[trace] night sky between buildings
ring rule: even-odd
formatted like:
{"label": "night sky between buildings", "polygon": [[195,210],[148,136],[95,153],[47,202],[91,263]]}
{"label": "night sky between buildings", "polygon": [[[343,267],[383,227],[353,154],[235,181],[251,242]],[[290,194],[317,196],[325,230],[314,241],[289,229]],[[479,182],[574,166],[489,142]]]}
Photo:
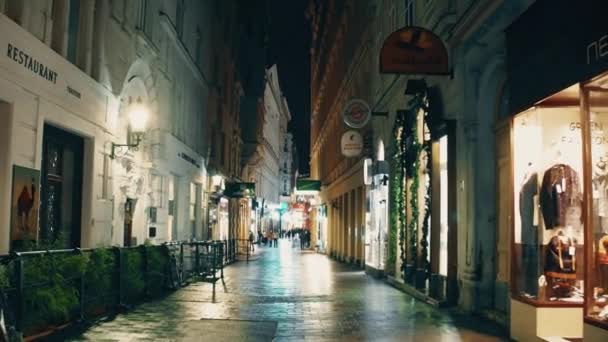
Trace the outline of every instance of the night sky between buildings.
{"label": "night sky between buildings", "polygon": [[288,130],[293,133],[298,155],[300,174],[305,174],[309,172],[310,128],[310,72],[309,49],[311,37],[309,25],[305,17],[305,11],[309,0],[270,0],[271,14],[269,61],[271,65],[276,62],[278,69],[279,79],[282,90],[287,99],[292,117]]}

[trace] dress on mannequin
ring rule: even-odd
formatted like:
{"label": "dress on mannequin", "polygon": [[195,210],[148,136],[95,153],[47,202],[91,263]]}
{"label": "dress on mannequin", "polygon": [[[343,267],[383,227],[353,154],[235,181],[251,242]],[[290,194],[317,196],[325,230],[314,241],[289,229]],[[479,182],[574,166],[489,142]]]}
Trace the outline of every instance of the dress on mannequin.
{"label": "dress on mannequin", "polygon": [[521,290],[530,295],[536,296],[538,288],[537,279],[539,275],[538,232],[538,225],[535,219],[537,211],[537,207],[535,198],[538,194],[538,174],[532,170],[531,162],[528,166],[530,170],[525,177],[519,193],[519,208],[521,223],[522,259]]}

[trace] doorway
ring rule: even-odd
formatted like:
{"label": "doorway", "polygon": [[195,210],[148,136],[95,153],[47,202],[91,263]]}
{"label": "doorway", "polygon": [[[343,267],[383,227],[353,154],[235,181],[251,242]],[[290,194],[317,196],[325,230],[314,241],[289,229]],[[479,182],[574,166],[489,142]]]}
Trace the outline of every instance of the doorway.
{"label": "doorway", "polygon": [[42,163],[40,219],[40,235],[43,242],[52,243],[54,248],[74,248],[80,246],[81,230],[82,200],[83,158],[84,139],[71,133],[51,125],[45,124],[43,134],[43,148]]}
{"label": "doorway", "polygon": [[[11,183],[12,171],[11,150],[12,132],[13,116],[11,106],[7,103],[0,100],[0,191],[1,197],[0,202],[4,204],[0,208],[0,233],[3,236],[10,236],[10,213],[11,207],[5,203],[10,203],[11,199]],[[0,243],[0,254],[8,253],[9,247],[9,239],[3,239]]]}
{"label": "doorway", "polygon": [[125,203],[124,214],[124,235],[123,244],[125,247],[136,246],[137,244],[137,239],[133,235],[133,217],[137,200],[132,198],[127,198]]}

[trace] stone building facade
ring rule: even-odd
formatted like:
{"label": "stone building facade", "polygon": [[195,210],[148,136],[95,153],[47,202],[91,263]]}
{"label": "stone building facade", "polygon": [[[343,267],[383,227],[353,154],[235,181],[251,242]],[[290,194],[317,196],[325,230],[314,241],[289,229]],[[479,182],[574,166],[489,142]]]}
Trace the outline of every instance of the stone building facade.
{"label": "stone building facade", "polygon": [[[430,270],[428,275],[444,273],[448,283],[447,297],[442,298],[467,310],[486,314],[506,323],[509,311],[510,247],[510,215],[509,126],[505,90],[507,76],[505,67],[506,49],[504,31],[533,1],[469,1],[465,0],[421,1],[416,0],[402,1],[379,0],[366,2],[350,1],[311,1],[308,13],[313,33],[311,83],[311,178],[322,181],[321,204],[327,205],[328,253],[341,260],[363,264],[363,251],[368,242],[365,237],[373,204],[366,199],[373,189],[363,183],[363,160],[370,158],[370,165],[386,159],[392,165],[396,150],[395,125],[398,112],[408,110],[413,96],[404,94],[410,80],[424,80],[427,89],[432,89],[434,113],[439,113],[445,132],[444,147],[437,141],[430,147],[438,156],[443,149],[446,179],[438,181],[430,194],[431,209],[430,231],[425,238],[420,229],[424,222],[418,222],[417,251],[410,251],[420,257],[424,242]],[[405,26],[419,26],[434,32],[447,46],[452,74],[444,76],[416,76],[379,74],[379,53],[385,39],[393,32]],[[370,124],[361,130],[366,144],[361,157],[347,158],[341,156],[337,139],[346,128],[341,116],[345,103],[352,98],[359,98],[369,102],[372,112],[388,114],[373,116]],[[406,283],[399,239],[403,239],[388,216],[384,221],[394,233],[389,235],[382,273],[395,283]],[[432,289],[411,285],[412,290],[432,298]],[[451,251],[441,272],[439,262],[442,248]],[[439,232],[444,224],[449,236],[441,246]],[[409,223],[412,219],[412,208],[407,204],[403,210]],[[392,212],[396,209],[395,197],[391,192],[389,203]],[[446,194],[446,188],[449,195],[442,207],[439,199]],[[417,197],[422,198],[428,194],[421,189]],[[446,181],[450,184],[440,191],[440,184]],[[420,177],[427,177],[426,171],[420,168]],[[419,201],[420,209],[424,214],[424,201]],[[408,180],[403,180],[405,186],[410,187]],[[392,170],[389,182],[394,182]]]}
{"label": "stone building facade", "polygon": [[[146,240],[156,243],[172,240],[212,238],[218,217],[211,207],[217,203],[213,197],[217,189],[211,180],[218,175],[229,181],[240,180],[242,171],[241,158],[240,103],[245,89],[255,77],[241,82],[241,76],[259,66],[258,79],[263,79],[264,63],[243,67],[239,54],[247,55],[253,48],[258,56],[265,56],[265,19],[244,19],[251,10],[266,13],[266,7],[237,2],[177,0],[92,0],[18,1],[0,1],[3,53],[0,62],[0,118],[3,129],[0,175],[0,189],[4,195],[0,212],[2,218],[0,252],[4,253],[37,239],[53,240],[62,247],[141,244]],[[9,203],[15,198],[13,177],[39,177],[40,189],[24,191],[32,205],[19,208]],[[129,119],[134,112],[137,118],[147,120],[143,136],[137,147],[112,147],[138,142]],[[25,212],[32,214],[28,232],[15,232],[12,219]],[[230,204],[234,220],[238,211],[250,212],[240,205]],[[258,38],[247,45],[242,41],[254,34]],[[232,221],[232,238],[239,222]]]}
{"label": "stone building facade", "polygon": [[[342,109],[351,98],[360,98],[369,102],[372,71],[370,67],[373,55],[368,42],[373,29],[367,24],[371,19],[369,1],[311,1],[307,14],[312,25],[311,70],[311,135],[310,178],[321,181],[320,204],[327,207],[328,230],[326,248],[327,253],[341,260],[362,264],[364,257],[364,240],[366,188],[363,179],[363,158],[345,158],[340,151],[340,138],[347,128],[342,119]],[[312,224],[313,245],[317,244],[317,224]],[[361,131],[368,141],[371,136],[372,129],[368,126]],[[362,156],[372,153],[369,143]]]}
{"label": "stone building facade", "polygon": [[293,133],[285,133],[282,142],[281,161],[280,165],[281,173],[281,177],[280,192],[281,196],[290,196],[293,188],[293,184],[292,175],[294,171],[294,150]]}

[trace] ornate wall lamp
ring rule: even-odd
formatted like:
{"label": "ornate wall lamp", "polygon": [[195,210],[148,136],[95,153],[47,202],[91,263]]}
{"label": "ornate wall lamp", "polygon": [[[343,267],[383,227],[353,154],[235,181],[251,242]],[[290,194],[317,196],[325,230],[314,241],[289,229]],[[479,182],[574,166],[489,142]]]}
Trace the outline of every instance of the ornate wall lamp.
{"label": "ornate wall lamp", "polygon": [[133,150],[137,151],[142,140],[145,134],[145,131],[148,118],[148,109],[139,96],[136,101],[133,101],[131,97],[129,97],[128,109],[129,129],[129,137],[126,144],[118,144],[112,143],[112,146],[110,158],[115,160],[116,156],[116,148],[127,148],[127,150]]}

